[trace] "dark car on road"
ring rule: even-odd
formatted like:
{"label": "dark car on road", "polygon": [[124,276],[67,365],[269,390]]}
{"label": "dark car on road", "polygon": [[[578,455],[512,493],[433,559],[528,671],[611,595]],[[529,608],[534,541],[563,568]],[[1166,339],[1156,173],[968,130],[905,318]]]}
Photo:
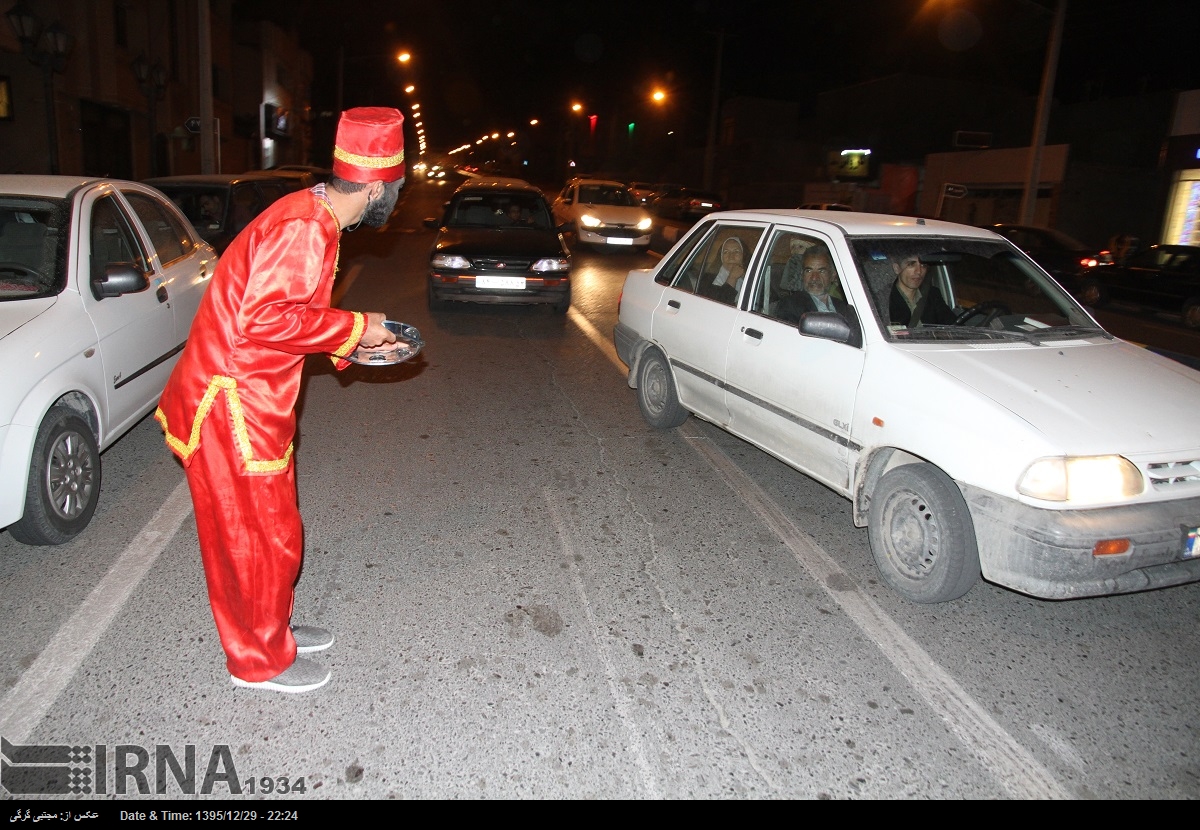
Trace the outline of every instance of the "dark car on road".
{"label": "dark car on road", "polygon": [[148,178],[145,183],[166,194],[180,209],[202,238],[216,249],[218,254],[223,253],[235,236],[271,203],[296,189],[294,181],[265,173],[252,172],[235,174],[203,174]]}
{"label": "dark car on road", "polygon": [[565,313],[571,304],[570,255],[559,227],[555,224],[549,204],[540,189],[515,179],[474,180],[461,185],[446,204],[443,216],[424,219],[425,226],[438,231],[430,257],[428,299],[430,310],[444,310],[450,301],[505,304],[548,303],[556,312]]}
{"label": "dark car on road", "polygon": [[1062,232],[1052,229],[1008,223],[997,223],[985,227],[1005,237],[1024,252],[1048,273],[1055,277],[1070,291],[1077,293],[1080,276],[1092,269],[1110,264],[1114,261],[1109,251],[1092,248]]}
{"label": "dark car on road", "polygon": [[1111,301],[1133,304],[1149,309],[1181,315],[1183,324],[1192,329],[1200,329],[1200,246],[1159,244],[1128,256],[1123,264],[1091,268],[1082,278],[1078,295],[1083,303],[1099,307]]}
{"label": "dark car on road", "polygon": [[695,220],[709,213],[722,210],[722,202],[720,196],[716,193],[684,187],[671,187],[660,191],[653,197],[648,206],[652,213],[661,217],[685,220]]}

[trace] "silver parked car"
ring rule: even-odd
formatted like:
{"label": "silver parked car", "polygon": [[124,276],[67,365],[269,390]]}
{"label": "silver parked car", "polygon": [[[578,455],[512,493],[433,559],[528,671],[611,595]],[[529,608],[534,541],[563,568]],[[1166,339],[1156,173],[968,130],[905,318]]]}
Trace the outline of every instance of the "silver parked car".
{"label": "silver parked car", "polygon": [[16,540],[29,544],[59,544],[70,540],[87,526],[98,504],[101,482],[101,453],[154,408],[182,349],[218,258],[213,248],[201,239],[170,199],[151,187],[128,181],[60,176],[0,176],[0,360],[5,368],[0,394],[0,523]]}

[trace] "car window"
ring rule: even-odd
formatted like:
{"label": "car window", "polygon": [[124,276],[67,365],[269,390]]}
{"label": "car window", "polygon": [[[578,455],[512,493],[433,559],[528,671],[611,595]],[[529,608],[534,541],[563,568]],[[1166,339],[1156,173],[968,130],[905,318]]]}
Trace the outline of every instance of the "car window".
{"label": "car window", "polygon": [[698,241],[686,251],[678,251],[664,272],[670,271],[673,265],[679,264],[677,270],[671,271],[670,285],[728,305],[735,304],[752,259],[752,255],[763,232],[762,228],[728,225],[713,223],[709,232],[694,235]]}
{"label": "car window", "polygon": [[264,182],[259,184],[263,195],[263,207],[265,207],[288,193],[303,189],[302,183],[297,182],[297,186],[293,186],[279,182]]}
{"label": "car window", "polygon": [[107,266],[115,264],[130,264],[145,273],[151,271],[148,262],[117,200],[111,196],[105,196],[93,202],[90,231],[91,276],[93,280],[103,280]]}
{"label": "car window", "polygon": [[[689,292],[694,292],[696,284],[695,276],[699,273],[699,262],[696,258],[697,248],[705,242],[714,225],[710,223],[703,231],[694,232],[679,246],[671,253],[665,265],[656,272],[655,281],[660,284],[667,285]],[[688,273],[694,261],[695,273]]]}
{"label": "car window", "polygon": [[188,255],[194,250],[195,242],[191,235],[183,226],[176,216],[152,198],[142,193],[134,191],[125,191],[124,195],[147,231],[160,262],[165,266]]}
{"label": "car window", "polygon": [[228,189],[220,187],[205,188],[187,187],[174,187],[166,185],[158,187],[172,200],[203,239],[210,241],[217,236],[225,225],[228,206]]}
{"label": "car window", "polygon": [[[1000,240],[905,236],[878,238],[849,238],[855,261],[879,325],[892,339],[1032,339],[1056,332],[1061,336],[1080,336],[1101,331],[1080,305],[1022,254]],[[919,262],[919,299],[916,307],[908,307],[897,283],[904,262]],[[1075,328],[1073,332],[1062,333],[1063,328]]]}
{"label": "car window", "polygon": [[231,234],[235,235],[241,232],[262,210],[266,206],[262,196],[254,183],[244,182],[234,186],[231,194],[229,214],[229,230]]}
{"label": "car window", "polygon": [[[751,311],[778,319],[787,318],[787,322],[796,323],[789,312],[791,303],[780,304],[785,298],[805,290],[803,277],[805,254],[811,250],[823,251],[832,261],[833,257],[824,241],[816,237],[795,231],[777,229],[771,238],[766,255],[758,265],[758,276],[750,306]],[[830,296],[839,300],[846,300],[839,274],[834,273],[827,290]]]}
{"label": "car window", "polygon": [[477,227],[490,227],[512,229],[550,230],[554,225],[549,207],[541,196],[534,192],[495,190],[497,191],[460,193],[452,200],[445,219],[446,226],[452,228]]}
{"label": "car window", "polygon": [[7,196],[0,196],[0,301],[57,294],[64,287],[66,279],[65,250],[70,212],[68,201]]}
{"label": "car window", "polygon": [[631,206],[633,202],[627,190],[623,187],[612,185],[581,185],[579,189],[579,201],[585,204],[598,205]]}

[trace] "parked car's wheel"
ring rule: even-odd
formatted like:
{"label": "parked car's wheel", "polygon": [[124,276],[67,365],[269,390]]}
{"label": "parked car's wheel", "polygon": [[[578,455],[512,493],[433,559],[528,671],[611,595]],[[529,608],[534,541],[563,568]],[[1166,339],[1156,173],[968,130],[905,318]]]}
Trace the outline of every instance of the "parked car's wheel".
{"label": "parked car's wheel", "polygon": [[669,429],[681,425],[687,418],[688,412],[679,401],[673,376],[665,356],[656,348],[649,348],[642,357],[638,373],[638,400],[640,411],[647,422],[656,429]]}
{"label": "parked car's wheel", "polygon": [[40,427],[34,443],[23,518],[9,527],[9,534],[19,542],[34,545],[50,545],[68,542],[82,531],[89,522],[97,506],[101,482],[101,467],[98,446],[90,427],[76,412],[66,407],[56,406],[48,412]]}
{"label": "parked car's wheel", "polygon": [[934,603],[952,600],[965,595],[979,579],[981,574],[973,523],[963,496],[952,480],[934,466],[924,463],[905,465],[889,471],[880,480],[871,497],[868,526],[872,554],[884,582],[911,601],[919,603]]}
{"label": "parked car's wheel", "polygon": [[571,301],[571,293],[569,289],[566,294],[559,300],[554,303],[552,307],[554,312],[561,314],[565,314],[569,310]]}
{"label": "parked car's wheel", "polygon": [[1108,302],[1108,296],[1104,286],[1094,279],[1086,279],[1080,285],[1077,294],[1079,301],[1085,305],[1097,308],[1103,307]]}
{"label": "parked car's wheel", "polygon": [[1192,329],[1200,329],[1200,297],[1192,297],[1185,301],[1182,312],[1182,319],[1185,326]]}

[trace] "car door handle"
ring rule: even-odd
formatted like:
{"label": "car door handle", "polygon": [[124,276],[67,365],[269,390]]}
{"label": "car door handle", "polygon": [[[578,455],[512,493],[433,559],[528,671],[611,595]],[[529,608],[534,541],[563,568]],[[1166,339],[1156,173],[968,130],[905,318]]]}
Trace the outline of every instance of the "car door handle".
{"label": "car door handle", "polygon": [[752,328],[742,327],[741,332],[750,337],[760,340],[763,338],[763,332]]}
{"label": "car door handle", "polygon": [[675,300],[669,300],[667,305],[671,308],[678,309],[682,308],[679,301]]}
{"label": "car door handle", "polygon": [[159,286],[156,292],[156,296],[159,302],[163,303],[167,302],[168,298],[168,294],[167,290],[165,286]]}

